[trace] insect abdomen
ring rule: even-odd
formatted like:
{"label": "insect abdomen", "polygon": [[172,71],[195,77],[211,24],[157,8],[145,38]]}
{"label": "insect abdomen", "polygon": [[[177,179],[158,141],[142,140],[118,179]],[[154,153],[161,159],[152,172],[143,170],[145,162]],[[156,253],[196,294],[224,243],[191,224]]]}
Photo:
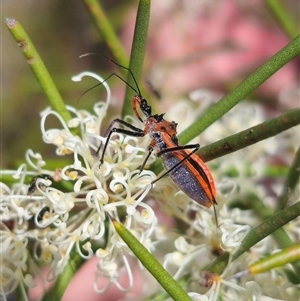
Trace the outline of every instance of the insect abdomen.
{"label": "insect abdomen", "polygon": [[[191,170],[187,164],[181,164],[170,172],[169,175],[176,185],[186,194],[195,201],[204,206],[209,208],[213,203],[211,199],[215,197],[209,192],[209,182],[208,184],[203,180],[202,185],[197,177]],[[169,170],[181,161],[176,156],[172,156],[168,153],[161,156],[163,160],[162,160],[166,170]]]}

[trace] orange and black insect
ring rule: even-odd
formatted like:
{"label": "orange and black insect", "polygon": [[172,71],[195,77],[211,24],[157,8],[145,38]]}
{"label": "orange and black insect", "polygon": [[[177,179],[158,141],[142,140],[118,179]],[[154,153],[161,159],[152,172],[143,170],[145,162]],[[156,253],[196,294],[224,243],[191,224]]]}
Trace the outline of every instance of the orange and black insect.
{"label": "orange and black insect", "polygon": [[[110,76],[115,75],[127,84],[136,94],[132,99],[132,107],[136,117],[144,124],[144,129],[137,128],[121,119],[117,119],[113,120],[108,129],[105,136],[107,137],[100,159],[101,164],[103,163],[104,155],[111,137],[112,133],[120,133],[136,137],[143,137],[148,134],[151,139],[148,149],[149,151],[140,169],[142,171],[152,152],[155,151],[156,155],[161,158],[166,171],[158,178],[150,184],[153,184],[168,174],[173,181],[182,191],[199,204],[209,208],[213,205],[217,204],[216,199],[216,190],[214,181],[211,173],[208,168],[200,158],[194,153],[201,148],[199,144],[180,145],[176,135],[177,135],[176,129],[177,125],[174,121],[170,122],[164,119],[164,114],[152,114],[151,106],[149,106],[146,99],[142,96],[135,78],[132,72],[129,68],[123,66],[107,58],[120,67],[129,71],[135,83],[137,89],[134,88],[118,75],[114,73]],[[145,120],[142,119],[137,110],[138,105],[140,110],[145,116]],[[102,145],[100,145],[96,153],[98,157]],[[126,129],[115,126],[118,124],[126,127]]]}

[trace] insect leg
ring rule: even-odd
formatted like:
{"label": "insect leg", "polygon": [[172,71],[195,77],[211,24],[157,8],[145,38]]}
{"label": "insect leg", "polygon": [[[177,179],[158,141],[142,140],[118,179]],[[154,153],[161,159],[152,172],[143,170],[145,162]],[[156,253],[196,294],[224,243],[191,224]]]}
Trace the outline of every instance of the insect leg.
{"label": "insect leg", "polygon": [[[158,157],[165,153],[171,152],[179,150],[190,149],[194,149],[190,154],[190,155],[196,152],[200,148],[200,144],[192,144],[188,145],[183,145],[185,146],[180,145],[175,147],[169,148],[162,150],[159,152],[157,154]],[[181,161],[187,160],[184,158]],[[187,157],[189,157],[188,155]]]}
{"label": "insect leg", "polygon": [[[135,132],[142,132],[144,131],[132,125],[121,119],[116,118],[118,119],[113,120],[107,130],[104,136],[104,137],[108,137],[113,128],[116,122],[127,127],[131,129]],[[100,142],[100,144],[95,154],[97,157],[99,154],[100,150],[102,146],[102,142]]]}
{"label": "insect leg", "polygon": [[194,150],[188,154],[181,160],[171,168],[164,173],[159,177],[151,182],[151,184],[153,184],[168,174],[179,166],[182,162],[186,160],[200,148],[200,145],[198,144],[194,144],[192,145],[178,146],[166,149],[163,150],[158,153],[157,154],[158,157],[165,153],[170,152],[186,149],[189,149],[194,148]]}
{"label": "insect leg", "polygon": [[[105,132],[105,137],[107,137],[106,141],[104,145],[102,154],[100,160],[101,165],[103,162],[105,152],[112,134],[115,133],[120,133],[131,136],[136,137],[141,137],[145,136],[144,131],[120,119],[116,119],[114,120],[113,120],[106,133]],[[116,123],[118,123],[130,129],[130,130],[118,128],[114,127]],[[101,148],[102,147],[102,143],[101,142],[96,152],[96,156],[98,156]]]}
{"label": "insect leg", "polygon": [[144,160],[144,161],[140,168],[140,172],[138,173],[141,173],[143,171],[144,167],[150,156],[153,150],[153,148],[154,147],[150,146],[148,148],[148,153]]}

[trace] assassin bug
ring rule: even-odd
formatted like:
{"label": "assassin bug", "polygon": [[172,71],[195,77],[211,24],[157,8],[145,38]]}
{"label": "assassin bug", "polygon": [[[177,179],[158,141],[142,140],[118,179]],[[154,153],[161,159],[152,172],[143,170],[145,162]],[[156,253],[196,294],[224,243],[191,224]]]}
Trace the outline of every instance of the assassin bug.
{"label": "assassin bug", "polygon": [[[164,119],[164,114],[152,114],[152,110],[147,101],[141,94],[138,84],[132,72],[129,68],[122,66],[107,57],[105,57],[120,67],[130,72],[136,86],[136,89],[118,75],[114,73],[104,80],[108,80],[111,76],[115,75],[129,86],[136,94],[132,99],[132,107],[135,115],[144,125],[144,129],[138,128],[121,119],[116,119],[112,121],[105,135],[107,137],[100,159],[100,164],[102,164],[104,159],[104,155],[111,137],[112,133],[120,133],[136,137],[143,137],[148,134],[151,139],[148,149],[148,153],[140,169],[142,171],[152,152],[155,151],[156,155],[161,158],[166,171],[151,183],[152,185],[163,177],[169,175],[175,184],[187,195],[199,204],[209,208],[210,207],[217,204],[216,199],[216,190],[213,178],[208,168],[200,158],[194,153],[200,148],[199,144],[180,145],[176,135],[177,135],[176,129],[177,125],[174,121],[170,122]],[[146,119],[144,121],[139,114],[137,109],[138,105],[141,112],[145,115]],[[102,145],[101,143],[97,150],[96,155],[98,156]],[[116,127],[116,124],[123,125],[127,129]]]}

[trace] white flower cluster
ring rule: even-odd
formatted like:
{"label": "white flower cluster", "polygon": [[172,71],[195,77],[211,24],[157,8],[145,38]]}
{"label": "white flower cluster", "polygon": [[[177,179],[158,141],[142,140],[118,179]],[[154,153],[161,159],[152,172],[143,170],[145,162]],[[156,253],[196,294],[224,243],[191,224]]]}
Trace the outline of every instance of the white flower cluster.
{"label": "white flower cluster", "polygon": [[[107,92],[107,101],[94,104],[94,116],[86,111],[77,110],[69,106],[67,108],[74,117],[66,124],[59,114],[49,108],[41,113],[41,128],[43,140],[56,146],[56,155],[68,155],[73,157],[73,163],[54,170],[45,169],[46,164],[41,155],[28,149],[26,156],[27,163],[21,165],[17,171],[2,171],[2,177],[10,175],[18,182],[11,187],[1,182],[1,233],[1,247],[0,251],[2,260],[1,269],[2,280],[0,284],[1,295],[7,295],[20,285],[25,293],[26,289],[24,285],[30,287],[34,286],[28,260],[33,260],[50,263],[52,267],[46,280],[51,280],[61,273],[69,259],[71,250],[75,247],[82,258],[89,259],[96,253],[99,258],[97,277],[102,274],[122,288],[117,275],[120,269],[119,256],[124,259],[122,266],[128,267],[128,273],[131,274],[123,248],[129,254],[128,249],[119,237],[108,226],[106,212],[118,219],[124,219],[126,228],[145,229],[139,238],[141,242],[147,239],[156,224],[156,218],[152,208],[142,201],[151,189],[150,183],[157,177],[149,170],[138,171],[147,152],[147,141],[119,134],[115,134],[108,144],[104,163],[100,166],[99,158],[94,155],[100,143],[104,143],[106,138],[98,134],[110,100],[110,89],[104,81]],[[62,128],[46,129],[46,123],[49,117],[55,116],[60,123]],[[103,79],[86,71],[73,79],[80,80],[84,76],[94,76],[100,83]],[[96,287],[97,292],[106,290],[108,286],[100,288]],[[155,158],[153,154],[149,159],[150,164]],[[96,249],[92,249],[91,242],[95,242]],[[34,251],[33,255],[28,253],[28,248]],[[105,238],[109,231],[109,238]]]}
{"label": "white flower cluster", "polygon": [[[107,213],[123,223],[150,252],[154,253],[177,281],[188,274],[192,280],[190,297],[194,300],[216,301],[221,295],[224,300],[263,300],[288,300],[290,294],[285,290],[290,286],[285,276],[281,273],[274,272],[268,280],[272,288],[267,288],[261,276],[240,280],[226,280],[226,277],[246,267],[277,247],[275,242],[269,237],[251,249],[251,255],[244,255],[232,262],[230,256],[228,265],[222,275],[218,276],[208,272],[200,274],[217,256],[226,251],[232,256],[250,229],[259,223],[252,210],[230,209],[230,201],[244,199],[248,192],[255,192],[263,199],[269,194],[261,181],[267,155],[279,146],[273,139],[272,147],[259,146],[255,153],[244,151],[241,156],[237,154],[216,161],[212,170],[218,187],[217,206],[218,226],[212,209],[201,207],[176,188],[166,176],[155,184],[155,189],[151,190],[151,183],[157,176],[147,169],[140,172],[139,168],[143,162],[148,151],[149,139],[131,137],[115,132],[108,144],[102,165],[96,155],[98,147],[105,144],[107,138],[98,135],[110,101],[110,89],[104,81],[107,92],[107,101],[95,103],[94,114],[68,106],[68,111],[74,116],[67,124],[56,112],[48,108],[41,115],[41,125],[42,137],[45,142],[56,146],[56,154],[69,156],[71,164],[49,170],[41,155],[28,150],[26,154],[26,164],[22,164],[17,171],[2,170],[2,178],[12,176],[16,181],[10,186],[0,182],[1,200],[0,211],[1,273],[0,292],[4,297],[19,287],[27,301],[26,291],[36,285],[36,277],[40,275],[38,263],[47,263],[51,268],[46,280],[51,280],[61,274],[74,249],[84,260],[96,255],[98,259],[94,287],[97,292],[102,293],[113,283],[122,291],[129,291],[133,286],[133,277],[129,259],[133,254],[108,223]],[[247,108],[243,108],[243,113],[234,111],[215,125],[216,139],[226,136],[227,129],[235,130],[240,122],[246,127],[251,126],[250,121],[262,122],[262,110],[257,108],[255,114],[247,112]],[[165,227],[164,222],[154,210],[159,204],[165,215],[175,216],[187,224],[183,235]],[[186,103],[173,106],[166,119],[179,120],[178,111],[182,120],[191,120],[199,113]],[[47,130],[46,124],[49,117],[58,119],[61,127]],[[129,285],[125,288],[120,281],[120,269],[127,271]],[[102,82],[102,78],[86,71],[73,79],[80,80],[84,76],[91,76]],[[284,289],[273,289],[279,278]],[[300,230],[298,222],[289,232],[296,233]],[[286,137],[285,146],[290,147],[291,135]],[[99,280],[103,276],[110,280],[104,285]],[[149,164],[154,162],[156,156],[150,155]],[[209,141],[210,137],[203,134],[203,140]],[[202,286],[210,287],[206,292]],[[143,202],[148,195],[148,203]]]}

